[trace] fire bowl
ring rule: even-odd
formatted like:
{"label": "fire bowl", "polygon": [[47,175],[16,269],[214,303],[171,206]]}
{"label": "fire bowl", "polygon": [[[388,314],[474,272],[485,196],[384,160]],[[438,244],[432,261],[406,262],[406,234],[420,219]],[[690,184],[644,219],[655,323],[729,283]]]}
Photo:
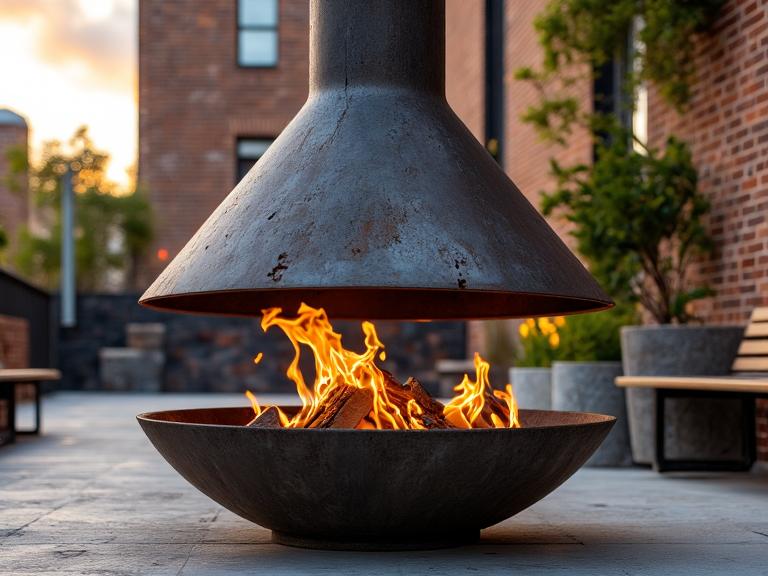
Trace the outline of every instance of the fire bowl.
{"label": "fire bowl", "polygon": [[616,421],[614,417],[590,413],[520,410],[521,429],[401,431],[325,429],[260,429],[241,426],[252,418],[251,408],[210,408],[146,413],[137,417],[142,428],[161,455],[193,486],[237,515],[272,530],[273,542],[300,547],[353,550],[414,549],[438,548],[470,543],[478,538],[479,531],[518,513],[550,493],[574,473],[600,445]]}

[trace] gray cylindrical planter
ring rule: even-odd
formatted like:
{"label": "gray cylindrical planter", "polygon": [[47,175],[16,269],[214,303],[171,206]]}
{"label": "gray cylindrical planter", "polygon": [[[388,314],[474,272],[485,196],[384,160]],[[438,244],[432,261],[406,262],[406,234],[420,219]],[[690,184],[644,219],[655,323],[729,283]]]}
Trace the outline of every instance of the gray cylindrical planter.
{"label": "gray cylindrical planter", "polygon": [[551,383],[551,368],[529,367],[512,367],[509,372],[509,377],[513,387],[515,396],[519,407],[525,409],[529,409],[550,410],[552,406]]}
{"label": "gray cylindrical planter", "polygon": [[618,467],[631,465],[632,461],[627,420],[624,390],[615,386],[615,378],[623,373],[621,362],[554,362],[552,368],[552,408],[556,410],[600,413],[614,416],[618,419],[612,430],[600,447],[587,462],[586,466]]}
{"label": "gray cylindrical planter", "polygon": [[[697,326],[661,325],[657,326],[626,326],[621,329],[622,354],[624,373],[629,376],[712,376],[728,374],[745,330],[743,326]],[[740,401],[705,399],[667,399],[665,436],[666,456],[672,459],[700,459],[738,458],[740,450]],[[652,464],[655,448],[654,440],[655,420],[655,392],[651,389],[629,388],[626,393],[630,435],[634,461],[643,464]]]}

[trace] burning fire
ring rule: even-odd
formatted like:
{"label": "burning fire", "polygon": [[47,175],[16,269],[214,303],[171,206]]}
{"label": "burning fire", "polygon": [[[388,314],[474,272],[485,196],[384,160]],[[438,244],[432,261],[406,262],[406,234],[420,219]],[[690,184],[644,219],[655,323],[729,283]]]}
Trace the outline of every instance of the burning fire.
{"label": "burning fire", "polygon": [[[476,353],[474,361],[476,372],[474,381],[468,375],[455,387],[456,395],[445,407],[430,398],[417,382],[411,379],[404,385],[400,384],[389,374],[378,367],[375,360],[385,360],[384,346],[371,322],[362,322],[362,329],[365,336],[365,352],[359,353],[343,348],[341,335],[335,332],[324,310],[302,304],[295,319],[282,317],[280,308],[264,309],[261,325],[265,332],[275,325],[290,338],[295,354],[285,374],[294,382],[301,401],[301,409],[292,417],[276,407],[262,407],[250,391],[246,392],[257,418],[267,411],[275,410],[281,426],[290,428],[315,427],[328,418],[328,407],[345,403],[346,417],[356,419],[350,427],[374,429],[479,428],[508,428],[520,427],[517,408],[511,386],[507,384],[506,391],[491,389],[488,377],[490,366]],[[315,381],[309,386],[299,366],[303,347],[307,347],[314,358]]]}

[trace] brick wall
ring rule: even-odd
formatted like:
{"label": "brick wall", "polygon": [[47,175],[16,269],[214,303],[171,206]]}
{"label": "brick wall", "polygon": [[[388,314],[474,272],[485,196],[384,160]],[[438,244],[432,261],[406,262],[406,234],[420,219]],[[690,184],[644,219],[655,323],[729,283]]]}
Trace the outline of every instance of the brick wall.
{"label": "brick wall", "polygon": [[13,369],[29,367],[29,324],[27,319],[4,315],[0,315],[0,363],[5,368],[13,368]]}
{"label": "brick wall", "polygon": [[483,142],[485,131],[485,2],[481,0],[446,0],[446,96],[450,105],[479,141]]}
{"label": "brick wall", "polygon": [[7,233],[9,241],[13,243],[19,227],[27,222],[28,214],[28,199],[25,179],[21,179],[19,183],[23,188],[17,192],[11,191],[4,181],[9,172],[9,165],[6,153],[13,147],[20,147],[26,151],[28,143],[28,131],[26,125],[8,124],[0,123],[0,223]]}
{"label": "brick wall", "polygon": [[753,0],[732,0],[711,32],[698,43],[697,69],[698,74],[689,111],[680,116],[668,108],[654,90],[649,96],[649,140],[652,145],[661,146],[670,132],[683,138],[691,145],[700,178],[700,189],[712,202],[710,228],[717,248],[712,258],[696,266],[696,274],[718,291],[716,297],[698,304],[696,311],[712,323],[744,323],[755,306],[768,305],[768,83],[768,2]]}
{"label": "brick wall", "polygon": [[148,188],[157,217],[157,237],[150,257],[141,270],[139,280],[141,286],[148,284],[166,263],[155,257],[159,248],[167,250],[170,259],[177,253],[236,183],[236,141],[238,137],[272,138],[277,136],[306,100],[308,72],[308,0],[280,0],[279,5],[279,62],[275,68],[242,68],[237,65],[236,42],[236,0],[139,0],[139,176]]}
{"label": "brick wall", "polygon": [[[712,257],[696,266],[695,275],[716,290],[716,296],[697,305],[697,313],[711,323],[745,323],[753,307],[768,305],[768,2],[755,0],[731,0],[710,33],[699,41],[696,60],[698,73],[689,110],[680,116],[664,104],[658,94],[652,90],[649,96],[649,140],[652,145],[660,146],[671,132],[683,138],[691,145],[700,178],[700,189],[711,201],[710,229],[717,248]],[[758,402],[759,453],[761,459],[768,460],[768,402]]]}
{"label": "brick wall", "polygon": [[[531,0],[520,2],[512,0],[505,3],[506,14],[505,33],[505,169],[526,197],[538,208],[540,192],[551,190],[553,183],[549,175],[549,158],[554,157],[566,165],[590,162],[592,157],[592,143],[590,135],[585,131],[576,129],[566,148],[543,143],[532,127],[520,120],[521,115],[540,98],[530,83],[514,80],[514,74],[517,69],[524,66],[538,66],[543,56],[533,26],[534,19],[547,4],[549,0]],[[586,81],[574,87],[574,94],[587,112],[592,106],[592,82]],[[571,242],[565,224],[560,220],[552,220],[550,223],[566,242]]]}

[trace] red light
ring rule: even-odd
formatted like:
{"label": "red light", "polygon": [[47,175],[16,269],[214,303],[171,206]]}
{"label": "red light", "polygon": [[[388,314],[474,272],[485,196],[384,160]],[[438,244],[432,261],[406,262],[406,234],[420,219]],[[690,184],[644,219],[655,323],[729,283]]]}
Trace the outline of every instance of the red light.
{"label": "red light", "polygon": [[158,260],[163,261],[167,261],[169,257],[169,252],[166,248],[161,248],[157,250],[157,256]]}

